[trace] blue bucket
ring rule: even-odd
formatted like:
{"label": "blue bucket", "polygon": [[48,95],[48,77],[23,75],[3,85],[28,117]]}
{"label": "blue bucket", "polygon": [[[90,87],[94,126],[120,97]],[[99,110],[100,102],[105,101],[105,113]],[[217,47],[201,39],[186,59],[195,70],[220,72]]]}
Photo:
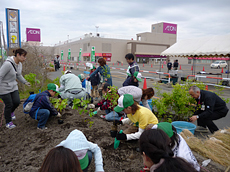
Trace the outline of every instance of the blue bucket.
{"label": "blue bucket", "polygon": [[[149,105],[152,111],[153,106],[152,108],[152,99],[149,99],[147,100]],[[140,105],[143,106],[142,102],[140,102]]]}
{"label": "blue bucket", "polygon": [[184,121],[175,121],[171,123],[176,129],[178,134],[182,132],[184,129],[188,129],[192,134],[194,134],[196,127],[196,125],[192,124],[194,123],[191,123]]}
{"label": "blue bucket", "polygon": [[90,72],[88,71],[84,71],[85,74],[90,74]]}

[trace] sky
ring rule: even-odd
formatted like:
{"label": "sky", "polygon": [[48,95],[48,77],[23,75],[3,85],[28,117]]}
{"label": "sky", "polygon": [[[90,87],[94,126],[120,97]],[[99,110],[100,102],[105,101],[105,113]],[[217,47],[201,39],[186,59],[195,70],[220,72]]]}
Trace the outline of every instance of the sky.
{"label": "sky", "polygon": [[151,32],[151,25],[157,23],[164,22],[177,24],[177,39],[179,40],[215,35],[223,35],[230,34],[230,0],[144,0],[60,0],[0,0],[0,21],[3,21],[4,34],[6,34],[6,18],[5,9],[7,8],[20,9],[21,33],[21,41],[26,41],[26,28],[37,28],[41,29],[41,41],[43,45],[52,46],[59,43],[59,41],[63,42],[69,39],[79,38],[88,33],[96,34],[96,30],[101,35],[106,35],[109,37],[120,37],[136,39],[136,33]]}

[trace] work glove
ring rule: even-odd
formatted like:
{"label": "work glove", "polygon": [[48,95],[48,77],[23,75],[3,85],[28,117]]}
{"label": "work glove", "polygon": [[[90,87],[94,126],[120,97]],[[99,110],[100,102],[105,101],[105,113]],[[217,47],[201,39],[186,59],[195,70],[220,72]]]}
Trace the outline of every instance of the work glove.
{"label": "work glove", "polygon": [[30,86],[32,85],[28,82],[26,82],[25,85]]}
{"label": "work glove", "polygon": [[100,106],[97,110],[97,112],[100,112],[101,111]]}
{"label": "work glove", "polygon": [[94,104],[90,104],[89,103],[88,108],[92,109],[96,107],[95,106]]}
{"label": "work glove", "polygon": [[62,116],[58,111],[58,113],[56,117],[62,117]]}
{"label": "work glove", "polygon": [[118,125],[122,124],[122,121],[116,120],[113,122],[113,125]]}
{"label": "work glove", "polygon": [[117,133],[116,138],[118,140],[127,140],[127,138],[126,134],[122,133]]}

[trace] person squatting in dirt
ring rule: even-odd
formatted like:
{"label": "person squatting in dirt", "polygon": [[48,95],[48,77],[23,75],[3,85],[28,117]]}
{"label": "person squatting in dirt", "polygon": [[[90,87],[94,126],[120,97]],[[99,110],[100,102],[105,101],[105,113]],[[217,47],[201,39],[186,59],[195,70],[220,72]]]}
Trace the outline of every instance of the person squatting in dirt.
{"label": "person squatting in dirt", "polygon": [[185,160],[179,157],[174,157],[174,154],[170,146],[170,139],[166,133],[163,130],[159,129],[153,129],[149,130],[145,130],[141,135],[139,141],[140,152],[142,156],[144,165],[146,166],[145,171],[156,172],[167,172],[171,171],[176,172],[196,172],[196,169],[193,168],[192,165]]}
{"label": "person squatting in dirt", "polygon": [[[171,124],[167,122],[161,122],[151,127],[151,125],[147,126],[150,127],[145,129],[160,129],[162,130],[169,136],[170,140],[170,147],[173,152],[175,157],[179,157],[184,159],[188,162],[198,171],[200,171],[200,167],[196,159],[186,142],[181,135],[177,133],[176,128]],[[153,137],[155,137],[154,135]]]}
{"label": "person squatting in dirt", "polygon": [[213,120],[216,120],[222,118],[226,116],[229,110],[224,100],[222,100],[219,96],[214,93],[208,91],[202,90],[201,90],[196,86],[191,86],[189,90],[189,93],[192,97],[196,99],[197,103],[197,105],[200,105],[199,109],[196,110],[193,115],[190,119],[191,122],[195,122],[197,119],[197,123],[198,127],[197,126],[196,131],[203,132],[208,132],[207,126],[211,133],[213,133],[219,130],[217,126],[213,123]]}
{"label": "person squatting in dirt", "polygon": [[59,90],[61,98],[64,99],[68,99],[68,104],[70,105],[74,99],[74,98],[79,99],[83,97],[84,101],[86,98],[86,92],[84,88],[82,86],[81,79],[80,81],[79,77],[74,74],[69,70],[67,70],[60,78],[60,86]]}
{"label": "person squatting in dirt", "polygon": [[[98,87],[100,83],[101,78],[99,74],[100,73],[96,73],[96,74],[88,79],[91,83],[92,87],[91,94],[92,97],[96,99],[94,100],[98,100],[99,95],[98,88]],[[96,69],[96,68],[94,65],[90,72],[90,76]]]}
{"label": "person squatting in dirt", "polygon": [[136,71],[138,75],[140,69],[139,68],[138,64],[136,63],[134,59],[134,55],[130,53],[127,53],[125,57],[127,62],[129,65],[127,71],[127,77],[123,84],[123,88],[125,86],[133,85],[138,87],[139,85],[139,83],[138,82],[134,82],[135,77],[134,74]]}
{"label": "person squatting in dirt", "polygon": [[112,78],[110,70],[110,67],[106,64],[106,60],[102,58],[100,58],[98,59],[99,67],[96,67],[98,68],[85,79],[89,80],[88,79],[95,76],[95,74],[100,73],[101,77],[103,78],[103,82],[105,82],[109,84],[111,87],[112,85]]}
{"label": "person squatting in dirt", "polygon": [[129,94],[123,94],[118,100],[118,104],[114,109],[114,111],[118,113],[122,111],[124,111],[127,115],[128,118],[122,119],[121,121],[117,120],[114,121],[114,125],[121,124],[133,124],[129,128],[123,131],[123,133],[117,133],[116,137],[118,141],[119,140],[135,140],[139,139],[140,135],[144,132],[145,128],[150,124],[157,124],[158,122],[158,120],[154,114],[149,109],[142,106],[138,105],[138,103],[133,100],[133,96]]}
{"label": "person squatting in dirt", "polygon": [[142,89],[138,87],[134,86],[124,86],[126,87],[122,87],[118,89],[118,94],[121,96],[125,94],[129,94],[133,96],[134,101],[136,101],[139,105],[141,101],[143,105],[143,106],[147,108],[152,111],[152,110],[149,105],[148,103],[148,99],[150,99],[154,96],[154,92],[153,88]]}
{"label": "person squatting in dirt", "polygon": [[[98,108],[97,111],[98,112],[102,110],[105,110],[106,115],[101,115],[100,117],[105,119],[109,121],[119,120],[123,119],[124,115],[124,113],[122,112],[119,113],[115,112],[110,101],[107,99],[102,99],[102,100],[94,106],[97,108]],[[102,87],[102,91],[105,96],[110,90],[109,89],[110,85],[108,83],[104,83]],[[92,108],[94,108],[93,106]]]}
{"label": "person squatting in dirt", "polygon": [[52,172],[50,171],[56,172],[60,171],[73,172],[82,172],[79,160],[75,153],[71,150],[62,146],[58,146],[50,150],[46,156],[39,171],[40,172]]}
{"label": "person squatting in dirt", "polygon": [[14,113],[15,109],[19,106],[20,102],[20,99],[18,89],[18,85],[16,79],[24,84],[30,87],[30,83],[25,80],[21,73],[22,73],[22,64],[26,59],[27,52],[23,49],[20,48],[13,51],[14,52],[14,56],[8,57],[1,67],[0,70],[0,97],[3,101],[5,105],[4,112],[5,119],[6,123],[6,127],[9,129],[15,128],[17,126],[13,124],[12,120],[13,120],[17,119]]}
{"label": "person squatting in dirt", "polygon": [[37,129],[42,130],[44,130],[48,128],[44,125],[46,124],[49,117],[52,116],[61,117],[61,115],[53,106],[49,99],[50,97],[54,97],[56,93],[60,93],[58,90],[58,86],[52,83],[51,83],[47,85],[47,90],[41,93],[38,93],[35,98],[34,101],[34,103],[29,113],[29,114],[33,119],[38,120],[38,122]]}
{"label": "person squatting in dirt", "polygon": [[98,145],[88,141],[83,133],[79,130],[75,129],[70,133],[66,139],[59,144],[58,143],[57,147],[62,146],[71,150],[76,154],[80,163],[81,169],[84,171],[82,172],[87,172],[88,170],[88,168],[92,160],[92,154],[94,154],[95,166],[96,169],[94,170],[97,172],[102,172],[104,171],[103,166],[103,162],[101,150],[98,146]]}

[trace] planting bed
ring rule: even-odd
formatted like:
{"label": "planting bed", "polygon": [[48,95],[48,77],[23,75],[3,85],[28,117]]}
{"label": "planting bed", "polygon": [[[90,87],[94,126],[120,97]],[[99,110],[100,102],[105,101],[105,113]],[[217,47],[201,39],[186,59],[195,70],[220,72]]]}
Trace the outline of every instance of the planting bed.
{"label": "planting bed", "polygon": [[[142,157],[139,152],[135,152],[138,145],[138,141],[125,142],[121,142],[119,147],[115,151],[113,147],[114,138],[111,138],[110,133],[112,122],[108,122],[100,118],[101,113],[91,118],[87,115],[79,115],[78,111],[70,110],[65,110],[63,113],[64,124],[58,124],[58,118],[52,117],[48,120],[47,125],[48,129],[44,132],[37,130],[37,121],[22,112],[22,103],[15,112],[17,119],[13,122],[18,126],[11,130],[5,128],[5,123],[3,119],[3,125],[0,129],[0,172],[16,172],[33,172],[38,171],[48,151],[65,139],[72,130],[77,129],[81,130],[86,136],[88,140],[98,144],[102,151],[103,156],[104,170],[107,172],[116,172],[120,171],[133,172],[139,172],[143,167]],[[205,168],[210,171],[221,171],[215,165],[211,165]],[[94,171],[94,159],[90,166],[89,171]],[[88,120],[95,121],[91,128],[87,122]],[[200,165],[203,158],[197,157]],[[0,102],[0,112],[2,115],[2,105]],[[128,126],[123,126],[118,129],[124,129]]]}

